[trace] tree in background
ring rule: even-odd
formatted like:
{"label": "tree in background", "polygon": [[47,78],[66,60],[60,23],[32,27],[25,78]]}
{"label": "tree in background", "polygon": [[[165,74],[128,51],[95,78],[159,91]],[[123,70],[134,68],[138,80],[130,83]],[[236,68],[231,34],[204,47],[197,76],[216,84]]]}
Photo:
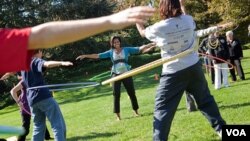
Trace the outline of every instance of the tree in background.
{"label": "tree in background", "polygon": [[244,43],[249,43],[250,41],[248,37],[247,36],[247,28],[250,23],[250,5],[249,0],[222,0],[224,1],[218,0],[211,0],[211,1],[209,4],[209,10],[212,11],[216,11],[223,20],[223,22],[232,21],[238,24],[240,26],[234,31],[236,34],[237,38],[241,40],[243,44]]}

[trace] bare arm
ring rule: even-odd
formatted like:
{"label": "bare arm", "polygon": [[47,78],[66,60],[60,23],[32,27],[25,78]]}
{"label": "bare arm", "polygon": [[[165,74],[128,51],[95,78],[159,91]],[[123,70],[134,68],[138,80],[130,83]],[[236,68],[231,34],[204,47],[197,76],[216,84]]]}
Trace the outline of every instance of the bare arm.
{"label": "bare arm", "polygon": [[81,60],[85,58],[98,59],[99,57],[99,55],[97,54],[88,54],[84,55],[81,55],[76,58],[76,60]]}
{"label": "bare arm", "polygon": [[184,15],[188,14],[187,13],[185,7],[185,0],[178,0],[180,1],[181,9]]}
{"label": "bare arm", "polygon": [[197,37],[202,37],[215,32],[217,31],[221,31],[234,25],[232,24],[234,23],[230,22],[229,23],[218,25],[219,26],[210,27],[206,29],[198,30],[197,33]]}
{"label": "bare arm", "polygon": [[145,23],[148,18],[153,15],[156,9],[144,6],[129,8],[118,13],[107,16],[96,18],[82,20],[51,22],[43,24],[36,26],[31,29],[31,34],[29,40],[29,46],[28,44],[29,49],[48,48],[54,47],[60,45],[76,41],[105,31],[112,30],[121,29],[130,25],[137,23]]}
{"label": "bare arm", "polygon": [[145,37],[145,28],[143,24],[137,23],[136,25],[137,29],[141,36],[141,37]]}
{"label": "bare arm", "polygon": [[139,47],[140,52],[142,53],[146,53],[150,51],[156,47],[156,43],[148,43],[150,44],[143,45]]}
{"label": "bare arm", "polygon": [[44,62],[43,67],[50,68],[62,66],[72,66],[73,64],[73,63],[66,61],[45,61],[45,64]]}
{"label": "bare arm", "polygon": [[15,87],[11,89],[11,92],[10,90],[11,95],[18,105],[19,105],[18,97],[17,92],[21,90],[23,88],[22,83],[22,81],[20,81]]}
{"label": "bare arm", "polygon": [[0,80],[4,80],[10,77],[11,76],[12,76],[16,73],[12,72],[7,72],[9,73],[5,73],[0,79]]}

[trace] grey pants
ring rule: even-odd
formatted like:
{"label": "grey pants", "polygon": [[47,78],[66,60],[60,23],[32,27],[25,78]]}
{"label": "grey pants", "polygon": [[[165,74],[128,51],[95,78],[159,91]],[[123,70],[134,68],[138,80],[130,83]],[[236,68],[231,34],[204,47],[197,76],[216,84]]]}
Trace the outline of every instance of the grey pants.
{"label": "grey pants", "polygon": [[215,101],[208,88],[207,82],[203,73],[200,62],[196,63],[196,64],[185,69],[172,74],[162,74],[155,99],[154,119],[153,126],[153,141],[167,141],[171,125],[173,119],[179,103],[183,94],[185,90],[192,93],[197,104],[198,108],[207,119],[210,123],[212,127],[215,131],[219,131],[222,129],[222,125],[226,124],[220,115],[219,110]]}

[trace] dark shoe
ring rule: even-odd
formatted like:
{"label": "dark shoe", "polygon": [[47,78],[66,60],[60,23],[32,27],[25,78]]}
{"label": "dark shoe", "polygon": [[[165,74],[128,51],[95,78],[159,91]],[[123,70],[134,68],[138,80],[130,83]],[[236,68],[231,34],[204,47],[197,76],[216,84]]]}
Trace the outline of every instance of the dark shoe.
{"label": "dark shoe", "polygon": [[188,109],[188,112],[193,112],[197,111],[197,109]]}
{"label": "dark shoe", "polygon": [[45,137],[45,140],[52,140],[54,138],[50,137]]}

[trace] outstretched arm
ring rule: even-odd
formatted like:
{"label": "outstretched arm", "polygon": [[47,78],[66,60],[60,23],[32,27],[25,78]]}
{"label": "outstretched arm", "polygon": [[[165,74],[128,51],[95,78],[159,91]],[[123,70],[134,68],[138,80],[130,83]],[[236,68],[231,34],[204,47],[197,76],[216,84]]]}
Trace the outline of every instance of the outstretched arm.
{"label": "outstretched arm", "polygon": [[197,37],[202,37],[218,31],[221,31],[227,28],[229,28],[233,26],[233,23],[231,22],[228,23],[219,25],[212,27],[210,27],[206,29],[198,30],[197,33]]}
{"label": "outstretched arm", "polygon": [[141,23],[139,24],[145,23],[148,18],[153,15],[156,9],[146,6],[141,6],[137,7],[129,8],[118,13],[107,16],[96,18],[81,20],[65,21],[51,22],[39,25],[32,28],[29,40],[28,47],[30,49],[49,48],[68,43],[76,41],[105,31],[112,30],[121,29],[128,26],[137,23]]}
{"label": "outstretched arm", "polygon": [[48,68],[58,67],[61,66],[71,66],[74,64],[68,61],[45,61],[43,65],[43,67]]}
{"label": "outstretched arm", "polygon": [[139,47],[140,52],[142,53],[146,53],[150,51],[156,47],[156,43],[148,43],[150,44],[143,45]]}
{"label": "outstretched arm", "polygon": [[81,60],[85,58],[98,59],[99,57],[99,55],[97,54],[88,54],[84,55],[81,55],[76,58],[76,60]]}

